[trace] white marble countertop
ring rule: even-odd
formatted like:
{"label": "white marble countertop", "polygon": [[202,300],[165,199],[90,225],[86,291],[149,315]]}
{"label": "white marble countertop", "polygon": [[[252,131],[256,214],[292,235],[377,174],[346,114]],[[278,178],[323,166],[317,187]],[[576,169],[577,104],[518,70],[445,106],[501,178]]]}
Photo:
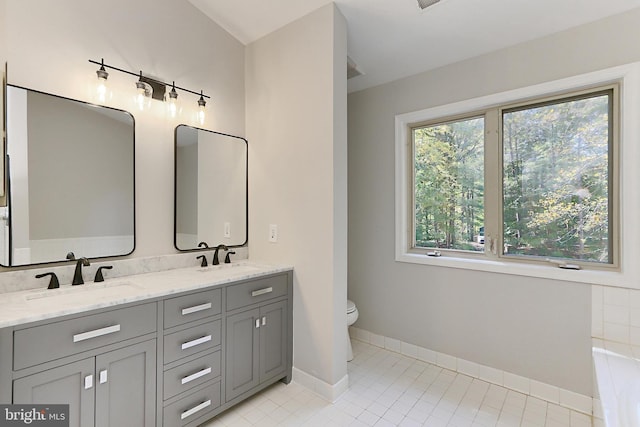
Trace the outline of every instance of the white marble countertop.
{"label": "white marble countertop", "polygon": [[8,327],[103,308],[155,298],[169,296],[173,294],[200,289],[292,270],[292,266],[271,265],[247,261],[240,261],[233,263],[207,267],[192,267],[106,279],[102,283],[87,282],[80,286],[63,285],[58,289],[49,290],[45,288],[5,293],[0,293],[0,328]]}

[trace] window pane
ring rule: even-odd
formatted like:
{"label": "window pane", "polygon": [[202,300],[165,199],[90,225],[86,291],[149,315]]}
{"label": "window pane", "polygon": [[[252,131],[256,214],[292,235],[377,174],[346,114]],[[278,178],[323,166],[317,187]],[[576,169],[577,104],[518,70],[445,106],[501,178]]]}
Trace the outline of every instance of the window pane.
{"label": "window pane", "polygon": [[609,199],[611,176],[610,160],[612,91],[606,91],[580,98],[567,99],[550,104],[503,112],[503,225],[505,254],[525,255],[611,263],[610,238],[611,203]]}
{"label": "window pane", "polygon": [[440,248],[477,251],[484,251],[484,118],[474,118],[413,129],[414,155],[414,247],[429,248]]}

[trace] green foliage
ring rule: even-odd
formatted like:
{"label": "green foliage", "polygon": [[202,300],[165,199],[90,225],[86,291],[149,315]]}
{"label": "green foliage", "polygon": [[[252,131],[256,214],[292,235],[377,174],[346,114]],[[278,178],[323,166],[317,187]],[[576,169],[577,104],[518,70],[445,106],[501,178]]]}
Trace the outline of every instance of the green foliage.
{"label": "green foliage", "polygon": [[481,250],[481,248],[470,244],[484,223],[484,121],[481,117],[473,119],[414,129],[414,171],[416,244],[420,247],[432,247],[471,250]]}
{"label": "green foliage", "polygon": [[595,97],[565,101],[560,103],[522,110],[507,112],[503,115],[503,153],[504,241],[509,253],[609,262],[609,98],[606,94]]}
{"label": "green foliage", "polygon": [[[505,253],[605,262],[610,262],[610,172],[609,167],[610,122],[609,111],[611,93],[602,93],[504,112],[502,135],[503,157],[503,238]],[[483,251],[483,245],[477,243],[477,237],[484,224],[484,118],[475,118],[414,129],[414,165],[415,239],[417,247]]]}

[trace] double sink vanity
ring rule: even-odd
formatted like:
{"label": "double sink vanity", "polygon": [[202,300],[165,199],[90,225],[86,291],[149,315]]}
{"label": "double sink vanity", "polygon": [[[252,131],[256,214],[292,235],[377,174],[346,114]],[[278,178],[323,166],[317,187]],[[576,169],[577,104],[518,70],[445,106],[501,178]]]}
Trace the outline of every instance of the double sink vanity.
{"label": "double sink vanity", "polygon": [[0,403],[28,404],[33,403],[70,403],[70,426],[86,427],[93,426],[196,426],[277,381],[290,382],[292,369],[292,268],[282,266],[270,266],[241,261],[217,266],[184,268],[112,279],[99,283],[6,293],[0,299]]}
{"label": "double sink vanity", "polygon": [[[56,273],[66,277],[69,262],[79,257],[73,284],[82,284],[82,266],[93,260],[131,255],[136,248],[135,121],[132,114],[124,110],[58,96],[10,84],[3,77],[2,98],[6,98],[3,121],[6,138],[6,156],[0,156],[0,219],[6,220],[6,227],[0,227],[0,266],[17,269],[36,265],[54,270],[34,275],[5,276],[13,292],[0,293],[0,404],[69,404],[70,427],[112,426],[125,427],[196,426],[279,380],[290,382],[292,370],[292,268],[232,260],[233,248],[246,248],[248,233],[248,150],[245,138],[180,124],[174,129],[174,247],[195,266],[164,270],[126,276],[128,258],[99,268],[113,269],[105,280],[77,286],[59,285]],[[215,247],[214,264],[221,248],[226,252],[225,264],[206,267],[204,254],[199,268],[195,257]],[[45,275],[50,277],[50,289],[46,289]],[[59,283],[71,282],[63,276]]]}

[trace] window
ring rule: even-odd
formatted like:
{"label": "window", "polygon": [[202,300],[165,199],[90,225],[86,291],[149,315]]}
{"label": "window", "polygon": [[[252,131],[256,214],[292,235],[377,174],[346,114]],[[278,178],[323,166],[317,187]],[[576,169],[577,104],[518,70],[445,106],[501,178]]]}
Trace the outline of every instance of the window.
{"label": "window", "polygon": [[503,232],[504,254],[559,258],[604,263],[611,263],[611,218],[610,186],[611,180],[612,123],[613,89],[603,92],[511,109],[502,110],[503,188]]}
{"label": "window", "polygon": [[616,170],[615,151],[617,84],[602,88],[491,108],[454,119],[444,118],[410,124],[412,178],[410,195],[411,229],[410,249],[417,253],[432,248],[443,249],[445,254],[484,254],[491,258],[568,262],[594,266],[616,265],[615,183],[614,174]]}
{"label": "window", "polygon": [[479,236],[483,234],[484,208],[484,118],[480,117],[418,127],[413,129],[414,165],[414,246],[420,248],[440,248],[477,251],[483,251],[484,235],[481,243]]}

